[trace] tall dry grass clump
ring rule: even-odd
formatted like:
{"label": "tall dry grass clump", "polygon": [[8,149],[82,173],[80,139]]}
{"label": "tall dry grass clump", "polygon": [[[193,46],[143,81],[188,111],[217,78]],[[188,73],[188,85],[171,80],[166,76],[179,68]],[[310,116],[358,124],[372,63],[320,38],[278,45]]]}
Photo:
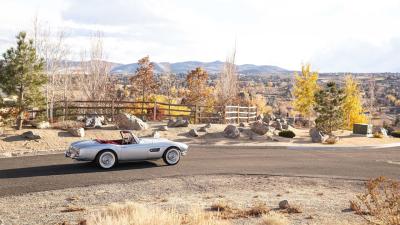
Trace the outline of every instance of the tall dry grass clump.
{"label": "tall dry grass clump", "polygon": [[366,183],[366,192],[357,196],[357,200],[350,202],[350,206],[355,212],[366,220],[369,224],[382,225],[400,225],[400,181],[393,180],[383,177],[379,177],[371,180]]}
{"label": "tall dry grass clump", "polygon": [[289,220],[283,215],[279,213],[274,212],[270,212],[270,213],[264,215],[261,220],[260,225],[289,225]]}
{"label": "tall dry grass clump", "polygon": [[90,216],[85,222],[86,225],[229,225],[229,221],[223,221],[213,214],[207,213],[199,209],[194,209],[186,214],[182,214],[173,209],[163,209],[155,207],[146,207],[142,205],[133,203],[127,203],[125,204],[112,204],[106,209]]}

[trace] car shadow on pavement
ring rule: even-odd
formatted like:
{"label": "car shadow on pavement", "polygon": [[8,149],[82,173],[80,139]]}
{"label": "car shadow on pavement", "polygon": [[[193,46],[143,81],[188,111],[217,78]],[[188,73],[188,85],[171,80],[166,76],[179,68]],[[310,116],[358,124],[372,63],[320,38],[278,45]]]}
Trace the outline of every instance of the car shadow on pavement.
{"label": "car shadow on pavement", "polygon": [[107,170],[99,168],[95,163],[90,162],[65,164],[51,165],[31,167],[20,168],[0,170],[0,179],[18,178],[31,177],[45,176],[60,175],[77,174],[90,173],[100,173],[114,171],[119,171],[137,169],[143,169],[163,166],[156,163],[157,162],[146,161],[141,162],[124,162],[119,164],[115,167]]}

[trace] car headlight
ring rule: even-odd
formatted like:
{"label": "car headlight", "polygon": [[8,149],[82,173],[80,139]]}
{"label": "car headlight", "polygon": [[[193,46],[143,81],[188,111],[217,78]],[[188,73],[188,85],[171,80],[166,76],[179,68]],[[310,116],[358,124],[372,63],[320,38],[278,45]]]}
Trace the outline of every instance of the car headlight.
{"label": "car headlight", "polygon": [[80,149],[76,148],[72,146],[69,147],[69,152],[72,157],[78,157],[80,153]]}

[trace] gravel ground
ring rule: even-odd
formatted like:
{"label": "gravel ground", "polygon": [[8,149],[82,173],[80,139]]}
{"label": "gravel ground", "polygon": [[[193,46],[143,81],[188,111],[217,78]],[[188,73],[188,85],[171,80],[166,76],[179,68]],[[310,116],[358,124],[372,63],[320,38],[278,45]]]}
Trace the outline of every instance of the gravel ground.
{"label": "gravel ground", "polygon": [[[334,221],[336,225],[348,222],[361,224],[361,219],[352,212],[348,212],[349,200],[353,199],[363,188],[363,183],[359,181],[313,178],[287,177],[253,176],[236,176],[197,176],[153,179],[127,183],[92,186],[26,194],[19,196],[11,196],[0,198],[0,218],[3,224],[18,224],[22,225],[47,224],[57,224],[65,221],[73,224],[100,209],[114,202],[135,202],[150,206],[156,206],[164,208],[174,208],[180,211],[184,212],[194,207],[200,207],[206,210],[214,203],[218,201],[225,201],[236,207],[244,208],[249,207],[256,202],[265,202],[270,208],[277,208],[280,200],[287,200],[292,204],[300,206],[303,212],[299,214],[293,214],[287,215],[293,225],[307,224],[320,224],[324,221]],[[259,218],[233,220],[233,224],[254,224],[258,223]],[[83,211],[71,212],[61,212],[70,208],[81,209]]]}

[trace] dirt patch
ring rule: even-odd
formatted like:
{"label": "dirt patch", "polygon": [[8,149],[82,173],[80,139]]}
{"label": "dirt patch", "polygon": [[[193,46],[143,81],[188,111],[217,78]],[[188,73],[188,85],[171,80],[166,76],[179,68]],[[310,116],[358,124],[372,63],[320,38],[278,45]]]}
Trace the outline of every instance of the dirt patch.
{"label": "dirt patch", "polygon": [[[263,219],[261,215],[268,211],[280,213],[294,225],[317,224],[328,221],[341,221],[337,224],[344,224],[348,223],[361,224],[361,219],[348,209],[350,200],[363,189],[363,183],[358,181],[339,180],[316,178],[279,177],[261,176],[236,176],[198,176],[156,179],[119,184],[102,185],[34,193],[0,198],[0,219],[6,224],[56,224],[64,221],[74,224],[113,203],[133,202],[149,207],[158,207],[162,209],[168,209],[172,208],[184,214],[195,207],[210,212],[217,206],[227,210],[238,209],[246,210],[248,216],[226,219],[235,224],[259,224]],[[291,204],[301,208],[301,213],[286,213],[278,209],[281,200],[287,200]],[[70,208],[79,210],[65,211]]]}

